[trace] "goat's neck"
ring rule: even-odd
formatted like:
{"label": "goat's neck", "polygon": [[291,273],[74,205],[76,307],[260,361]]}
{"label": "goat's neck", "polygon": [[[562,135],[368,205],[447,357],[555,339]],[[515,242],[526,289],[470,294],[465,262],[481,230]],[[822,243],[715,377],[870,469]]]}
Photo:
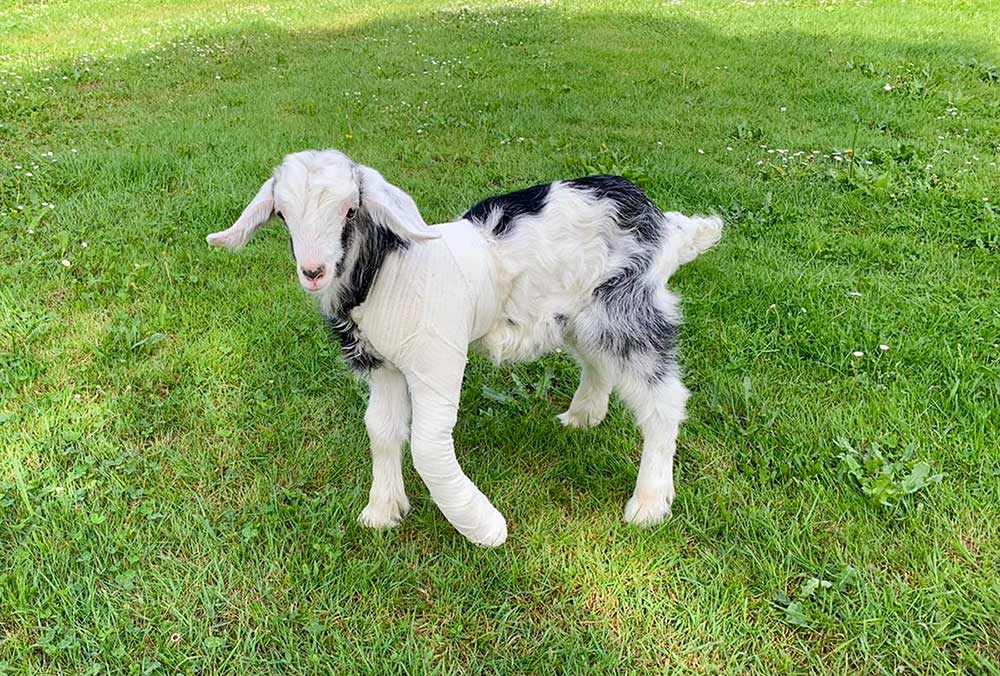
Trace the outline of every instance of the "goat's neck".
{"label": "goat's neck", "polygon": [[346,225],[342,236],[343,252],[341,260],[336,265],[334,281],[319,298],[320,311],[327,323],[332,335],[341,345],[344,356],[352,368],[359,371],[367,371],[378,366],[379,359],[364,350],[358,328],[351,315],[352,311],[365,301],[387,256],[407,248],[408,243],[387,229],[374,223],[363,210]]}

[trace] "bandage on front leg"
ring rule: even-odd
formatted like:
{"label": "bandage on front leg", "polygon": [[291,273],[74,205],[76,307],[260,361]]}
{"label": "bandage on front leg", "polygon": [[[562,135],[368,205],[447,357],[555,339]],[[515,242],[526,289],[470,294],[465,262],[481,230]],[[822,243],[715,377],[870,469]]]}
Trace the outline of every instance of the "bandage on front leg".
{"label": "bandage on front leg", "polygon": [[435,503],[445,517],[461,534],[474,543],[489,546],[501,544],[506,538],[506,524],[503,517],[464,473],[456,460],[453,447],[433,449],[416,441],[413,448],[414,466],[427,486]]}
{"label": "bandage on front leg", "polygon": [[461,386],[461,375],[449,377],[442,373],[424,374],[408,374],[413,412],[413,424],[411,442],[414,466],[428,488],[435,503],[449,522],[464,536],[474,543],[487,546],[494,546],[504,543],[507,533],[506,524],[503,517],[465,474],[456,459],[452,431],[457,418],[458,398]]}

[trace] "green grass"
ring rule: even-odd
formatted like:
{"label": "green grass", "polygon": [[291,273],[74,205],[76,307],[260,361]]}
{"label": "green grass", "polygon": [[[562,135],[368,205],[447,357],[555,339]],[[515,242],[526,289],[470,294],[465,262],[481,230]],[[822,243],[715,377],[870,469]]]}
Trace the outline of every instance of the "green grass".
{"label": "green grass", "polygon": [[[480,3],[272,2],[1,2],[0,7],[0,674],[644,672],[1000,673],[1000,51],[1000,7],[986,0],[909,2]],[[510,540],[492,552],[468,545],[441,517],[410,467],[406,477],[414,511],[399,529],[381,534],[354,523],[369,490],[362,386],[351,379],[294,278],[285,235],[273,225],[239,256],[209,249],[202,237],[230,224],[274,164],[288,151],[331,145],[375,167],[414,196],[429,222],[447,220],[484,195],[593,171],[621,172],[640,181],[663,209],[722,212],[729,226],[723,243],[671,281],[685,300],[684,363],[693,395],[680,437],[674,519],[650,532],[623,526],[620,513],[634,481],[639,435],[620,405],[596,431],[566,433],[553,418],[572,396],[577,371],[564,356],[497,371],[477,357],[468,372],[455,442],[465,469],[509,520]]]}

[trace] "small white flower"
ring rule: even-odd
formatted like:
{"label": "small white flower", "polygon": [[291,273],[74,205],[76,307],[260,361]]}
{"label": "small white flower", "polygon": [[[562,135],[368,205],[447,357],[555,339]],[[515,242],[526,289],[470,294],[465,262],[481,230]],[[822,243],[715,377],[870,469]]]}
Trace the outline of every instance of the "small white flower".
{"label": "small white flower", "polygon": [[847,294],[851,297],[861,297],[863,293],[856,291],[851,291]]}
{"label": "small white flower", "polygon": [[864,356],[864,352],[862,351],[854,351],[853,353],[852,351],[852,356],[856,358],[859,358]]}
{"label": "small white flower", "polygon": [[982,200],[984,202],[989,202],[989,198],[987,197],[983,197]]}
{"label": "small white flower", "polygon": [[64,259],[61,260],[61,264],[65,267],[67,267],[67,268],[71,266],[71,264],[70,260],[64,258]]}
{"label": "small white flower", "polygon": [[78,149],[74,148],[72,148],[71,151],[71,153],[78,153]]}
{"label": "small white flower", "polygon": [[703,149],[699,149],[697,150],[698,154],[704,154],[704,150]]}
{"label": "small white flower", "polygon": [[783,106],[779,108],[780,112],[785,112],[787,111],[787,107],[785,106]]}
{"label": "small white flower", "polygon": [[731,151],[734,149],[730,146],[727,146],[726,149],[727,151]]}
{"label": "small white flower", "polygon": [[885,344],[879,344],[879,349],[884,352],[889,350],[890,349],[889,345]]}
{"label": "small white flower", "polygon": [[82,241],[80,244],[81,248],[87,248],[89,245],[87,241]]}
{"label": "small white flower", "polygon": [[27,172],[25,172],[25,176],[28,177],[33,177],[33,173],[29,171]]}
{"label": "small white flower", "polygon": [[889,83],[887,83],[883,86],[883,90],[887,92],[891,92],[893,90],[893,86]]}

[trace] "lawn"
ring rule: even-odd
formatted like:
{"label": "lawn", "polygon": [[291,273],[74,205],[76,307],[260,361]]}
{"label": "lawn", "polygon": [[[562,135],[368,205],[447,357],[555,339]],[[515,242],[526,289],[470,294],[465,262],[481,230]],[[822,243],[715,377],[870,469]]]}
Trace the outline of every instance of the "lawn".
{"label": "lawn", "polygon": [[[447,2],[91,2],[0,0],[0,674],[632,673],[1000,674],[1000,6],[990,1]],[[465,470],[509,520],[510,540],[496,551],[472,547],[443,520],[411,466],[405,470],[413,511],[399,529],[374,533],[354,521],[367,500],[370,465],[362,419],[366,387],[352,378],[295,278],[286,235],[275,222],[238,256],[208,248],[203,237],[230,224],[285,152],[332,145],[375,167],[414,196],[428,222],[448,221],[481,197],[549,180],[605,171],[638,180],[664,210],[718,211],[728,222],[724,242],[670,280],[684,300],[683,362],[692,397],[679,441],[674,518],[650,531],[624,526],[620,514],[634,482],[640,435],[619,403],[594,431],[564,431],[555,419],[575,391],[577,370],[564,354],[499,370],[477,356],[469,366],[455,440]]]}

